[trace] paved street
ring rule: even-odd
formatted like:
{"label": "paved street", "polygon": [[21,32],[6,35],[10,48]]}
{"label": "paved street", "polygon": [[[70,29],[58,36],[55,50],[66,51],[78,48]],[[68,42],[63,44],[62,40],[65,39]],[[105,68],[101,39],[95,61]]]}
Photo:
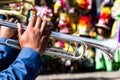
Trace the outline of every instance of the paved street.
{"label": "paved street", "polygon": [[57,74],[45,75],[41,75],[36,78],[36,80],[120,80],[120,71],[115,71],[117,72],[98,72],[84,73],[77,73],[71,74],[73,73],[69,74],[70,73],[64,74]]}

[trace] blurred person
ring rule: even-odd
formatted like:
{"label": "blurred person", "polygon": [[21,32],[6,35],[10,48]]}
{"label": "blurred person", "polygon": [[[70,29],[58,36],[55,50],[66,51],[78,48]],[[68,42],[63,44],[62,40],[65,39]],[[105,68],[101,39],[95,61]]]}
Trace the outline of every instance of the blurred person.
{"label": "blurred person", "polygon": [[[107,6],[103,7],[103,9],[101,9],[100,14],[98,18],[98,23],[96,25],[96,29],[97,35],[96,33],[95,39],[99,39],[100,40],[110,38],[110,25],[109,25],[111,18],[111,11],[110,7],[105,7]],[[96,70],[101,70],[112,71],[112,62],[108,60],[106,56],[102,54],[104,54],[105,53],[98,49],[95,49],[96,54],[95,57],[95,66]]]}
{"label": "blurred person", "polygon": [[[112,62],[108,60],[107,56],[103,55],[104,53],[104,52],[96,48],[95,51],[96,52],[95,59],[95,69],[97,70],[101,70],[112,71]],[[96,39],[103,40],[101,39],[106,39],[106,37],[107,39],[106,34],[110,31],[102,27],[97,27],[97,34],[95,38]]]}
{"label": "blurred person", "polygon": [[[0,80],[8,80],[6,79],[12,80],[10,79],[15,80],[35,80],[36,76],[42,71],[43,67],[43,63],[41,59],[41,57],[47,48],[48,44],[48,39],[50,35],[51,31],[51,29],[47,29],[47,25],[46,27],[47,22],[46,20],[42,20],[41,17],[32,16],[32,18],[30,20],[29,24],[27,25],[27,29],[24,31],[21,24],[19,23],[17,24],[18,28],[18,34],[20,46],[22,48],[19,54],[14,62],[6,69],[0,72]],[[6,46],[5,46],[1,44],[0,43],[1,49],[3,48],[6,50],[0,52],[4,52],[1,55],[5,53],[6,55],[5,51],[7,51],[7,50]],[[3,42],[5,41],[4,38],[4,36],[0,36],[2,39],[3,37]],[[11,48],[9,47],[8,47],[9,50]],[[5,37],[8,38],[10,37]],[[11,52],[12,54],[12,51]]]}

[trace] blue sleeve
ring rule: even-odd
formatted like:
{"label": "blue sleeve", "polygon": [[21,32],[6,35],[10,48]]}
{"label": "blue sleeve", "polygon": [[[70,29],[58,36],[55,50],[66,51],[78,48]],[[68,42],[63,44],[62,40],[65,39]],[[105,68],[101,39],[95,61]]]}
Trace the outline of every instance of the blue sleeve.
{"label": "blue sleeve", "polygon": [[[0,44],[0,59],[1,59],[7,56],[9,52],[11,54],[15,53],[15,49],[12,48],[7,46],[4,44]],[[0,42],[4,43],[7,39],[8,38],[0,38]]]}
{"label": "blue sleeve", "polygon": [[5,71],[0,72],[0,80],[35,80],[36,76],[37,78],[38,73],[40,73],[43,69],[44,65],[43,67],[43,63],[40,56],[37,52],[30,48],[23,48],[17,58],[8,68],[9,69],[3,70]]}
{"label": "blue sleeve", "polygon": [[[9,47],[4,44],[0,44],[0,71],[4,70],[4,69],[8,68],[9,65],[13,63],[13,62],[16,58],[18,55],[19,51],[13,48]],[[8,39],[6,38],[0,38],[0,43],[6,43],[4,42]]]}

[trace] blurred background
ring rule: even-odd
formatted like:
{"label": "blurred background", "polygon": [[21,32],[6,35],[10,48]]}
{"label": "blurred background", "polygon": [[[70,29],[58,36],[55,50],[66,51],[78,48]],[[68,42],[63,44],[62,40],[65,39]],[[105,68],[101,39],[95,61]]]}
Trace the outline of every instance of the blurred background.
{"label": "blurred background", "polygon": [[[44,7],[48,7],[46,8],[49,9],[49,14],[50,14],[48,18],[50,25],[54,27],[54,31],[57,31],[63,33],[72,35],[79,36],[96,39],[107,39],[113,37],[118,31],[119,25],[118,27],[118,22],[120,18],[119,5],[120,7],[120,0],[41,0],[40,2],[40,6]],[[118,50],[115,54],[114,52],[114,57],[113,61],[109,61],[106,56],[102,55],[103,52],[100,50],[96,48],[92,47],[88,47],[86,54],[89,53],[89,54],[85,60],[81,61],[75,61],[58,58],[53,57],[49,56],[43,56],[43,59],[45,63],[45,69],[42,74],[61,73],[79,73],[88,72],[107,71],[105,72],[119,71],[120,65],[120,57],[119,48]],[[56,42],[55,45],[56,46],[62,47],[64,49],[66,48],[67,44],[61,42]],[[71,47],[70,50],[74,49],[75,48]],[[107,45],[111,46],[110,44]],[[119,40],[118,43],[119,45]]]}
{"label": "blurred background", "polygon": [[[51,27],[53,27],[53,31],[76,36],[90,38],[98,40],[108,39],[113,37],[117,34],[115,33],[119,34],[119,30],[120,8],[120,0],[27,0],[33,2],[34,6],[26,2],[25,3],[24,7],[25,5],[24,14],[28,9],[27,18],[27,19],[26,25],[28,21],[29,23],[29,19],[31,15],[35,14],[36,10],[38,16],[44,16],[46,17],[48,21],[48,25]],[[98,49],[94,47],[88,47],[85,53],[88,54],[86,58],[85,59],[81,61],[77,60],[78,61],[63,59],[65,58],[61,58],[49,56],[46,55],[42,56],[42,58],[45,64],[45,68],[44,68],[42,73],[39,73],[45,75],[49,74],[68,73],[78,73],[97,72],[102,72],[102,71],[106,72],[110,72],[119,71],[120,69],[120,46],[119,48],[120,41],[118,36],[118,46],[117,50],[114,54],[113,56],[113,60],[111,61],[108,60],[107,56],[103,55],[104,53],[103,51]],[[62,48],[64,50],[66,50],[68,48],[68,44],[60,40],[61,41],[57,41],[53,39],[52,41],[54,46]],[[18,9],[20,5],[15,3],[8,6],[12,6],[10,7]],[[74,46],[71,45],[69,49],[70,52],[74,51]],[[24,16],[22,16],[21,15],[23,23],[25,20],[24,21]],[[0,16],[1,19],[1,17],[3,18],[5,16]],[[110,46],[112,45],[110,44],[106,44]],[[1,11],[0,14],[2,14]],[[78,52],[80,51],[79,49]]]}

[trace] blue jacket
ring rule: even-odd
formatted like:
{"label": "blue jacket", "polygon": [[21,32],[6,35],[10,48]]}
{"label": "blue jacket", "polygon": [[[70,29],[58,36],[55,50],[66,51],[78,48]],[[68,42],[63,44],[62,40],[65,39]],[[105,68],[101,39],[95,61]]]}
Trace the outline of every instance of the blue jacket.
{"label": "blue jacket", "polygon": [[[30,48],[23,48],[20,52],[15,61],[6,69],[0,72],[0,80],[35,80],[35,79],[40,72],[42,71],[44,66],[43,67],[43,63],[39,54],[34,50]],[[6,63],[5,61],[9,61],[11,59],[9,58],[7,59],[9,60],[5,59],[7,55],[9,54],[13,55],[13,53],[15,53],[14,49],[11,48],[4,45],[1,45],[0,43],[0,62],[3,58],[4,60],[5,58],[4,64]],[[4,38],[0,38],[1,41],[2,39],[3,43],[6,39]],[[0,65],[2,66],[1,63]]]}

